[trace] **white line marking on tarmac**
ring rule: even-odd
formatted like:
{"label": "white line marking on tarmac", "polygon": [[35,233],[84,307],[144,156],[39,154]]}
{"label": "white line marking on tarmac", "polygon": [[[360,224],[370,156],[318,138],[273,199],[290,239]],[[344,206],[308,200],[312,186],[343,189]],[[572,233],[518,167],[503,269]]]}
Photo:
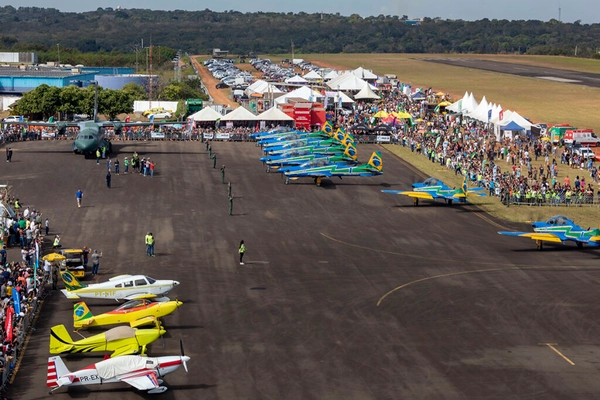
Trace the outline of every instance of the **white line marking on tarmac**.
{"label": "white line marking on tarmac", "polygon": [[581,82],[580,80],[576,80],[563,78],[550,76],[537,76],[536,78],[542,79],[559,82],[564,83],[576,83]]}
{"label": "white line marking on tarmac", "polygon": [[539,345],[543,345],[547,346],[552,349],[552,350],[566,361],[571,365],[573,366],[576,364],[573,362],[558,350],[554,347],[558,343],[538,343]]}

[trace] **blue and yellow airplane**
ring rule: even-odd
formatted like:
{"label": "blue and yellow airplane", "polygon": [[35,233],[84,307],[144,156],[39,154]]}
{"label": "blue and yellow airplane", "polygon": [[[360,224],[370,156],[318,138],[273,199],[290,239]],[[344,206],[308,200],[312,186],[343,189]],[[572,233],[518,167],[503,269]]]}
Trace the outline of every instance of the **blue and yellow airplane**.
{"label": "blue and yellow airplane", "polygon": [[538,250],[543,250],[543,242],[560,243],[574,242],[578,248],[582,248],[584,244],[594,247],[600,246],[600,228],[586,230],[575,224],[573,221],[562,215],[556,215],[544,222],[533,222],[532,225],[534,232],[522,232],[500,231],[497,233],[503,235],[529,238],[536,241]]}
{"label": "blue and yellow airplane", "polygon": [[267,166],[266,169],[267,174],[272,169],[278,169],[278,172],[283,172],[283,167],[296,167],[302,165],[309,166],[308,163],[314,162],[318,162],[322,165],[337,163],[357,164],[358,154],[356,148],[352,145],[348,145],[343,153],[336,151],[329,153],[318,153],[307,151],[305,154],[287,157],[283,156],[273,157],[270,159],[263,161]]}
{"label": "blue and yellow airplane", "polygon": [[444,199],[448,205],[455,201],[463,203],[467,201],[467,196],[486,196],[483,192],[484,188],[477,188],[469,189],[467,183],[467,178],[465,177],[462,187],[458,189],[452,188],[444,184],[442,181],[435,178],[429,178],[422,182],[413,184],[413,190],[409,191],[395,190],[382,190],[383,193],[405,195],[413,198],[415,207],[417,206],[420,199],[431,200]]}
{"label": "blue and yellow airplane", "polygon": [[383,165],[381,155],[379,152],[374,152],[368,162],[365,164],[354,166],[350,166],[328,165],[311,168],[300,169],[295,171],[283,172],[286,177],[285,184],[289,184],[290,181],[305,177],[309,177],[313,178],[317,186],[320,186],[324,177],[330,178],[331,177],[358,176],[363,177],[380,175],[383,174]]}

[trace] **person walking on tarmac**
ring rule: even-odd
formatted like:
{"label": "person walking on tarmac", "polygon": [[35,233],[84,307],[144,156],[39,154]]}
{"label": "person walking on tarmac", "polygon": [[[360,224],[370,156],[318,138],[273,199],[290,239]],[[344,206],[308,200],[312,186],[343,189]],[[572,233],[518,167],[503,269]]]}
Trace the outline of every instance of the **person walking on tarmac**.
{"label": "person walking on tarmac", "polygon": [[101,152],[99,148],[97,149],[96,150],[96,164],[99,165],[100,158],[101,156]]}
{"label": "person walking on tarmac", "polygon": [[146,255],[149,256],[153,257],[155,256],[154,251],[154,245],[155,241],[151,231],[145,237],[146,251]]}
{"label": "person walking on tarmac", "polygon": [[102,256],[102,252],[98,253],[98,250],[94,250],[93,254],[91,255],[92,263],[92,275],[97,275],[98,273],[99,265],[99,261]]}
{"label": "person walking on tarmac", "polygon": [[106,180],[107,188],[111,188],[111,174],[110,170],[109,170],[106,175]]}
{"label": "person walking on tarmac", "polygon": [[243,258],[246,249],[245,247],[244,240],[241,240],[238,251],[239,253],[239,255],[240,265],[244,265]]}

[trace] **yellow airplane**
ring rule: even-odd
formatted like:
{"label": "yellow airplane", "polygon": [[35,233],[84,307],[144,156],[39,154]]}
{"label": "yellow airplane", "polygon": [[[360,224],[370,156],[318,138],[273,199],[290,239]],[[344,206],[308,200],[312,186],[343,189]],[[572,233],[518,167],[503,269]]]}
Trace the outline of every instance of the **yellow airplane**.
{"label": "yellow airplane", "polygon": [[71,353],[100,352],[112,352],[111,357],[132,354],[145,354],[147,345],[155,341],[167,331],[161,328],[151,329],[135,329],[128,326],[124,326],[116,327],[100,334],[88,337],[78,341],[73,341],[64,325],[57,325],[51,328],[50,343],[50,354]]}
{"label": "yellow airplane", "polygon": [[150,324],[156,324],[159,318],[170,314],[183,304],[181,301],[172,301],[158,302],[145,299],[133,300],[127,302],[110,312],[94,316],[89,309],[85,302],[79,302],[74,305],[73,317],[74,319],[74,328],[76,329],[118,324],[127,323],[133,328]]}

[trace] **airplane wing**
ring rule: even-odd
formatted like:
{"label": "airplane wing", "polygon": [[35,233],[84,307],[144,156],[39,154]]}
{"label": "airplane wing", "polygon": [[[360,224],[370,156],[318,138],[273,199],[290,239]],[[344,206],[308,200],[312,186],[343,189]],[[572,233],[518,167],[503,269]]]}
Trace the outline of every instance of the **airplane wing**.
{"label": "airplane wing", "polygon": [[158,387],[159,384],[156,372],[152,370],[153,371],[143,371],[139,373],[131,375],[128,375],[120,379],[121,381],[126,383],[134,387],[139,390],[150,390]]}
{"label": "airplane wing", "polygon": [[76,300],[81,298],[77,295],[66,289],[62,289],[61,291],[65,296],[67,299],[72,300]]}
{"label": "airplane wing", "polygon": [[113,353],[109,356],[112,358],[124,355],[136,354],[139,350],[140,347],[137,342],[136,339],[128,339],[131,341],[130,344],[125,344],[115,349]]}
{"label": "airplane wing", "polygon": [[148,299],[155,298],[156,296],[156,294],[150,293],[138,293],[136,294],[132,294],[128,296],[127,296],[123,299],[129,300]]}
{"label": "airplane wing", "polygon": [[538,240],[559,243],[561,243],[566,240],[571,240],[561,235],[548,233],[522,232],[498,231],[498,233],[502,235],[512,236],[519,237],[526,237],[536,241]]}
{"label": "airplane wing", "polygon": [[414,198],[433,200],[434,198],[430,193],[421,191],[412,191],[390,190],[381,190],[382,192],[390,194],[396,194],[405,195]]}

